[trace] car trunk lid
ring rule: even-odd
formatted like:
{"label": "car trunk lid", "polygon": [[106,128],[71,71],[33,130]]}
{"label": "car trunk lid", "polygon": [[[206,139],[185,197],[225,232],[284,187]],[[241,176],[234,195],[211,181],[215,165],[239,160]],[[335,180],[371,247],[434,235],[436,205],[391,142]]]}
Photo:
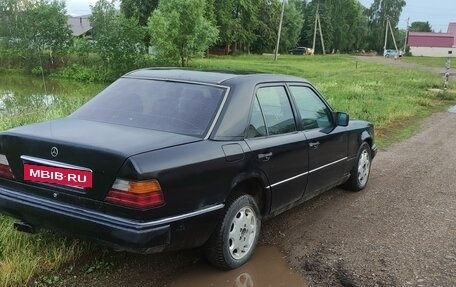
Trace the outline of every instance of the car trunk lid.
{"label": "car trunk lid", "polygon": [[[5,154],[7,158],[16,180],[29,185],[43,187],[49,191],[54,191],[53,195],[64,193],[99,201],[103,200],[116,178],[118,172],[128,157],[141,153],[194,142],[202,139],[200,138],[158,131],[71,118],[65,118],[16,128],[0,134],[0,153]],[[92,186],[86,188],[28,181],[24,181],[24,164],[35,165],[54,168],[67,168],[92,172]],[[33,189],[29,189],[33,192],[43,192]]]}

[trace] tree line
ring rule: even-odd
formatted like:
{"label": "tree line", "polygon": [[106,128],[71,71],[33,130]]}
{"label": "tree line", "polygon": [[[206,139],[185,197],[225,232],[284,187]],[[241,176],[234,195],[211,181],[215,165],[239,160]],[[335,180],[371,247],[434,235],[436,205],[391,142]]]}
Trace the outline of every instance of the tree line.
{"label": "tree line", "polygon": [[[65,62],[69,55],[76,55],[88,63],[91,56],[96,53],[103,65],[113,70],[125,70],[144,60],[148,47],[152,46],[155,53],[154,61],[160,64],[178,64],[186,66],[191,58],[204,55],[210,48],[232,54],[245,53],[272,53],[275,48],[281,11],[282,1],[278,0],[122,0],[118,3],[113,0],[99,0],[91,9],[92,39],[72,37],[67,21],[65,2],[54,0],[0,0],[0,37],[1,51],[0,55],[15,55],[25,64],[35,63],[38,57],[44,53],[48,61]],[[405,0],[374,0],[370,8],[362,6],[358,0],[287,0],[285,6],[279,52],[284,53],[296,46],[312,47],[317,9],[320,16],[323,36],[327,52],[336,51],[344,53],[360,50],[372,50],[381,51],[383,47],[385,21],[389,18],[399,40],[404,31],[400,31],[397,27],[402,9],[405,5]],[[321,53],[320,41],[316,42],[316,51]]]}

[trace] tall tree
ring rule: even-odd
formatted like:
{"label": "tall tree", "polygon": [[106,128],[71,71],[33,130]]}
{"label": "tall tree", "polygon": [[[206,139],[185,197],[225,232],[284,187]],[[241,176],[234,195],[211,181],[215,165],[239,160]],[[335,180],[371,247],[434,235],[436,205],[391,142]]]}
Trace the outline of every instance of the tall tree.
{"label": "tall tree", "polygon": [[397,26],[399,22],[399,18],[401,14],[403,8],[406,4],[406,0],[374,0],[374,1],[368,11],[369,21],[369,33],[370,37],[368,39],[370,48],[379,51],[383,50],[386,21],[389,20],[392,26],[397,34]]}
{"label": "tall tree", "polygon": [[261,18],[265,15],[260,15],[260,12],[265,5],[269,5],[278,0],[215,0],[214,3],[217,22],[217,25],[220,29],[220,45],[233,45],[235,51],[239,48],[248,52],[250,52],[252,46],[257,39],[262,36],[255,32],[261,24]]}
{"label": "tall tree", "polygon": [[364,39],[367,33],[367,18],[364,14],[363,6],[356,0],[341,0],[338,7],[333,7],[333,13],[335,17],[333,24],[335,28],[334,33],[334,39],[332,49],[347,52],[364,48]]}
{"label": "tall tree", "polygon": [[301,31],[303,26],[304,18],[301,8],[302,1],[298,0],[290,0],[285,7],[281,40],[280,47],[279,51],[287,51],[291,48],[295,47],[299,40]]}
{"label": "tall tree", "polygon": [[138,21],[132,18],[128,19],[122,14],[117,11],[115,7],[115,1],[99,0],[92,8],[91,24],[93,28],[93,35],[96,41],[94,49],[99,55],[106,66],[115,72],[122,73],[129,69],[132,64],[139,54],[143,52],[140,44],[144,36],[144,30],[139,25]]}
{"label": "tall tree", "polygon": [[57,1],[37,0],[26,1],[16,0],[0,0],[0,18],[2,23],[0,31],[1,35],[6,38],[9,45],[24,61],[26,68],[31,69],[35,63],[36,58],[41,58],[43,51],[49,52],[51,62],[56,53],[63,52],[69,44],[71,40],[71,32],[68,26],[65,6],[64,2]]}
{"label": "tall tree", "polygon": [[312,22],[313,24],[313,19],[310,19],[309,14],[308,1],[306,0],[302,0],[299,8],[301,11],[302,16],[303,14],[303,25],[300,34],[299,43],[298,41],[299,46],[310,46],[309,44],[310,42],[312,31],[309,31],[308,27],[310,27],[309,23]]}
{"label": "tall tree", "polygon": [[182,66],[187,66],[190,59],[196,56],[201,56],[208,47],[216,42],[218,34],[218,30],[212,22],[205,18],[206,8],[206,4],[205,0],[168,0],[164,1],[160,1],[158,8],[153,13],[149,20],[149,28],[152,38],[152,45],[156,47],[158,51],[158,57],[167,62],[175,63],[180,60]]}
{"label": "tall tree", "polygon": [[276,42],[280,15],[281,10],[281,3],[277,0],[271,1],[263,1],[262,5],[259,6],[259,15],[261,15],[260,20],[255,28],[254,33],[261,36],[256,38],[252,45],[252,52],[256,53],[271,52],[275,49]]}
{"label": "tall tree", "polygon": [[[313,43],[313,37],[315,26],[315,15],[318,2],[323,35],[325,44],[325,48],[329,51],[336,51],[349,52],[355,50],[364,48],[365,43],[364,39],[367,32],[367,16],[364,15],[364,7],[356,0],[314,0],[305,6],[305,22],[301,34],[300,44],[303,46],[311,47]],[[316,45],[316,50],[321,52],[321,44],[317,38]]]}
{"label": "tall tree", "polygon": [[422,21],[415,21],[417,22],[412,22],[409,28],[409,31],[418,32],[431,32],[433,31],[429,22],[427,20],[426,22]]}
{"label": "tall tree", "polygon": [[[322,32],[325,44],[325,49],[331,49],[333,44],[334,32],[334,24],[332,19],[334,19],[332,5],[333,0],[312,0],[307,6],[308,11],[307,16],[310,19],[307,23],[307,28],[310,32],[309,34],[310,38],[308,40],[309,46],[312,47],[313,41],[313,37],[315,29],[315,22],[317,10],[317,6],[319,6],[318,13],[319,11],[321,25],[322,27]],[[322,51],[322,48],[318,37],[317,36],[316,45],[316,51]],[[337,25],[341,25],[341,23],[337,23]]]}
{"label": "tall tree", "polygon": [[137,20],[141,26],[147,26],[148,20],[152,13],[158,6],[159,0],[121,0],[120,8],[122,13],[128,18],[133,18]]}

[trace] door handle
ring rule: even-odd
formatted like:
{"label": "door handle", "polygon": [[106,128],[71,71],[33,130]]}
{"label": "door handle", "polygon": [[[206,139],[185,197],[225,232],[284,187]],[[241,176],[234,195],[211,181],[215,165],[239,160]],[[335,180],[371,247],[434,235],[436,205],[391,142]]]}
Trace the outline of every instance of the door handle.
{"label": "door handle", "polygon": [[271,152],[263,154],[258,154],[258,159],[265,161],[267,161],[272,157],[273,153]]}
{"label": "door handle", "polygon": [[318,141],[314,142],[310,142],[309,145],[310,148],[317,149],[319,147],[320,143],[321,142]]}

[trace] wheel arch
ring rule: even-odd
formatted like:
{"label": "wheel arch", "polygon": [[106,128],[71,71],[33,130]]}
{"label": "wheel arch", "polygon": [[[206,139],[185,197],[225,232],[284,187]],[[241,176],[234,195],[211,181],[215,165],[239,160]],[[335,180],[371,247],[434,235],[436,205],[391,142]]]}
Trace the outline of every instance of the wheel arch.
{"label": "wheel arch", "polygon": [[373,139],[371,135],[370,135],[368,131],[367,132],[366,130],[362,132],[361,135],[360,141],[359,145],[360,145],[364,142],[368,143],[371,148],[372,148],[373,143]]}
{"label": "wheel arch", "polygon": [[270,209],[271,203],[271,197],[270,190],[266,186],[270,185],[266,176],[263,172],[254,172],[252,173],[240,174],[234,178],[232,182],[230,192],[226,198],[225,201],[234,196],[238,196],[240,194],[248,194],[252,196],[256,201],[261,214],[263,216],[268,214]]}

